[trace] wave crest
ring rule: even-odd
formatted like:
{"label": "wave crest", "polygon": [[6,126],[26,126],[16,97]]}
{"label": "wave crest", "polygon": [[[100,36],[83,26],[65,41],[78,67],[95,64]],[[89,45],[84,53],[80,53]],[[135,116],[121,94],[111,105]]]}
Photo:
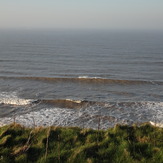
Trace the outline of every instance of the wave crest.
{"label": "wave crest", "polygon": [[83,108],[94,104],[97,102],[85,101],[80,100],[64,99],[58,99],[46,100],[42,99],[44,100],[40,100],[36,101],[39,102],[43,104],[53,105],[55,107],[63,108],[78,109]]}
{"label": "wave crest", "polygon": [[138,80],[130,80],[116,79],[112,79],[96,77],[80,76],[76,78],[59,78],[43,77],[0,77],[0,78],[7,79],[12,79],[29,80],[33,80],[45,82],[76,82],[92,84],[94,83],[97,84],[111,84],[128,85],[139,85],[143,84],[156,85],[163,85],[163,82],[161,81],[154,81]]}
{"label": "wave crest", "polygon": [[5,92],[2,92],[0,95],[0,102],[1,104],[14,105],[27,105],[33,102],[31,101],[33,100],[28,99],[24,99],[20,98],[17,97],[16,92],[9,93]]}

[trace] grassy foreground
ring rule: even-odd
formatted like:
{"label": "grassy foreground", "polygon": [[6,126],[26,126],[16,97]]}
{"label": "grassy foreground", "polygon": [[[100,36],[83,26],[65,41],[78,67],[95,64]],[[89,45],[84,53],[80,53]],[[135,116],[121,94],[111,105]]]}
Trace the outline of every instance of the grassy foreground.
{"label": "grassy foreground", "polygon": [[0,127],[0,163],[27,162],[56,162],[63,163],[61,162],[80,163],[95,163],[93,162],[102,163],[135,163],[139,162],[154,163],[163,163],[163,129],[152,126],[149,124],[144,124],[140,126],[122,126],[118,125],[113,128],[106,130],[102,130],[82,129],[75,127],[68,128],[64,127],[49,127],[45,128],[41,127],[37,128],[26,128],[20,125],[16,124],[11,124],[11,125]]}

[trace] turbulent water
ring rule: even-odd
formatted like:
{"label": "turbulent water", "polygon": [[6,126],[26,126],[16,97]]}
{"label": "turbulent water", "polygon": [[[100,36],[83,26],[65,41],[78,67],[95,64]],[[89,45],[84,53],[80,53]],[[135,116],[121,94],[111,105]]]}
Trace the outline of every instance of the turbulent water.
{"label": "turbulent water", "polygon": [[9,31],[0,31],[0,125],[8,124],[15,121],[27,126],[53,125],[60,126],[75,126],[97,128],[101,128],[105,129],[113,126],[118,123],[123,124],[128,124],[146,122],[150,121],[159,124],[163,124],[163,33],[155,32],[130,32],[86,31]]}

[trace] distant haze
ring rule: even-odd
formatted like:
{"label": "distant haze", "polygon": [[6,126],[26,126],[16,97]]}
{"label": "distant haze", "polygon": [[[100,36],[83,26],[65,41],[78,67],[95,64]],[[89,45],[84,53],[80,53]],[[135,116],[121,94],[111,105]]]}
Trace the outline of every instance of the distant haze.
{"label": "distant haze", "polygon": [[57,28],[70,29],[131,29],[163,30],[163,0],[0,0],[0,28],[24,28],[31,29],[35,28],[46,29],[53,29]]}

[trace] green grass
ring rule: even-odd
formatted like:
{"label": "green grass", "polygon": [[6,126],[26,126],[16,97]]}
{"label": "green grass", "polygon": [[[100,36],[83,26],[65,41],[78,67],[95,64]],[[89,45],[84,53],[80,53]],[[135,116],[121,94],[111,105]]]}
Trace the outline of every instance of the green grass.
{"label": "green grass", "polygon": [[83,129],[75,127],[50,127],[26,128],[22,126],[17,124],[13,124],[6,126],[0,127],[0,163],[29,162],[47,163],[54,162],[62,163],[66,162],[75,163],[130,163],[136,163],[140,162],[145,163],[163,163],[163,129],[152,126],[147,123],[140,126],[125,126],[117,125],[113,128],[107,130],[103,130]]}

